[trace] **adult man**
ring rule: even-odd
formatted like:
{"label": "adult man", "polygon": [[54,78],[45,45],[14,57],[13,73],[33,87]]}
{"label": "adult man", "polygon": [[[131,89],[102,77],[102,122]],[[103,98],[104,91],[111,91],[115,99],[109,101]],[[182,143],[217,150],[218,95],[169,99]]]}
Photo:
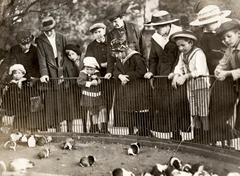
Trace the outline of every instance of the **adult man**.
{"label": "adult man", "polygon": [[[37,50],[41,76],[40,81],[44,83],[49,83],[49,78],[63,78],[63,63],[65,55],[66,38],[61,34],[55,31],[56,21],[50,16],[46,17],[42,20],[42,33],[36,40],[37,46]],[[62,111],[66,112],[67,107],[62,107],[64,99],[64,95],[60,92],[63,80],[62,79],[58,79],[57,82],[54,79],[51,83],[52,89],[47,92],[46,97],[46,110],[48,118],[48,124],[51,126],[55,126],[57,131],[61,130],[58,123],[64,120],[64,114]],[[63,105],[68,105],[67,103]]]}

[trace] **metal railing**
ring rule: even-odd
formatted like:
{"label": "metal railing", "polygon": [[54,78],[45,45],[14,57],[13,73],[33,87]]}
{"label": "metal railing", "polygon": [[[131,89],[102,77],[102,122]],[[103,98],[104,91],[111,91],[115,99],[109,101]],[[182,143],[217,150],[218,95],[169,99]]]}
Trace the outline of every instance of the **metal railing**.
{"label": "metal railing", "polygon": [[177,140],[182,140],[190,142],[234,148],[240,150],[240,143],[238,130],[240,127],[240,122],[238,102],[239,100],[239,89],[238,82],[228,79],[224,81],[219,81],[212,77],[201,77],[190,81],[176,88],[173,87],[171,80],[164,76],[158,76],[150,80],[142,79],[131,81],[124,85],[117,80],[111,79],[109,80],[101,79],[101,84],[92,88],[84,88],[77,85],[76,78],[69,78],[62,81],[58,79],[51,79],[49,83],[42,83],[37,79],[22,84],[21,89],[17,84],[9,83],[10,84],[1,83],[1,105],[2,125],[11,125],[14,129],[23,130],[57,132],[90,133],[104,133],[116,135],[136,135]]}

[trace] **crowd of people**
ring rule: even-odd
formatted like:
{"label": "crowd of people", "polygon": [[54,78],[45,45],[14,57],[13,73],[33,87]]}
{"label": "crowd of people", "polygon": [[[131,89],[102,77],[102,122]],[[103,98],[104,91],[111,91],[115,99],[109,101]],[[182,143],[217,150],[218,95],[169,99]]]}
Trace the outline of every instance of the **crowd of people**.
{"label": "crowd of people", "polygon": [[[55,30],[56,22],[53,17],[47,16],[41,22],[41,34],[36,37],[34,46],[34,36],[27,30],[18,32],[16,39],[18,44],[11,48],[10,55],[6,62],[10,66],[9,73],[11,77],[8,87],[3,96],[3,107],[9,115],[15,115],[14,128],[20,129],[27,128],[25,123],[31,109],[37,97],[44,100],[44,113],[40,114],[40,119],[43,123],[42,130],[51,126],[60,132],[60,121],[67,120],[68,129],[71,133],[73,117],[83,119],[84,132],[87,132],[86,123],[87,112],[91,118],[91,126],[89,132],[109,133],[108,126],[110,110],[114,108],[114,126],[127,126],[130,135],[135,134],[134,127],[138,128],[137,134],[143,136],[153,136],[152,131],[171,132],[174,140],[182,140],[181,131],[190,131],[193,127],[195,142],[214,143],[218,140],[227,140],[239,134],[240,124],[238,98],[238,80],[240,76],[240,24],[239,20],[228,18],[232,11],[226,10],[221,10],[218,6],[207,1],[199,2],[196,7],[197,18],[187,25],[181,26],[176,25],[180,19],[174,19],[170,13],[165,10],[154,11],[150,22],[144,24],[144,30],[140,31],[137,25],[123,20],[124,12],[116,8],[110,11],[106,18],[113,24],[113,29],[107,33],[106,26],[103,22],[93,24],[89,29],[94,39],[87,47],[85,55],[81,61],[82,53],[78,45],[67,42],[65,36]],[[41,83],[48,84],[52,88],[45,91],[43,96],[24,89],[33,87],[35,78],[40,78]],[[147,54],[144,31],[150,28],[156,32],[151,36],[150,54]],[[212,79],[211,75],[215,75],[216,80]],[[230,123],[231,118],[234,122]]]}

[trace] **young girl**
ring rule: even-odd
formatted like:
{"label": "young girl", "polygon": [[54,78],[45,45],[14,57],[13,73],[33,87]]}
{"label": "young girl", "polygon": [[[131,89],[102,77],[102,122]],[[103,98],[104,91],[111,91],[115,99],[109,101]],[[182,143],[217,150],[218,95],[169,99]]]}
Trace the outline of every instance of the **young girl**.
{"label": "young girl", "polygon": [[191,115],[195,129],[194,130],[194,139],[198,141],[198,142],[202,141],[202,137],[209,128],[208,117],[209,93],[209,79],[205,77],[198,77],[201,76],[205,76],[209,75],[206,59],[205,55],[201,49],[195,46],[195,43],[197,40],[196,36],[190,31],[180,31],[182,32],[177,32],[172,35],[171,39],[175,41],[177,45],[180,52],[178,64],[176,66],[173,73],[170,74],[168,78],[173,79],[172,86],[175,88],[182,85],[187,81],[187,90],[188,98],[190,105],[190,109]]}
{"label": "young girl", "polygon": [[82,94],[80,104],[88,109],[92,118],[92,124],[89,131],[92,133],[101,132],[102,132],[102,127],[100,131],[100,129],[98,125],[98,123],[105,123],[107,119],[106,118],[106,110],[102,97],[102,93],[100,83],[101,85],[101,80],[99,79],[100,73],[98,70],[100,67],[98,63],[94,57],[85,57],[83,61],[84,68],[80,73],[77,82],[82,88],[81,93],[82,91]]}
{"label": "young girl", "polygon": [[80,99],[81,94],[79,91],[79,89],[75,79],[73,78],[77,78],[79,76],[80,68],[80,60],[81,54],[80,47],[77,45],[71,44],[67,44],[65,48],[65,51],[67,58],[63,63],[64,71],[63,70],[64,78],[68,78],[65,81],[65,85],[68,87],[66,96],[64,105],[66,105],[70,107],[65,107],[66,111],[64,112],[66,113],[67,129],[68,132],[72,132],[72,122],[74,118],[82,118],[83,124],[83,132],[87,132],[86,129],[86,118],[87,111],[84,111],[82,107],[81,109],[79,98]]}
{"label": "young girl", "polygon": [[28,114],[30,111],[30,98],[27,80],[24,76],[26,75],[26,71],[22,64],[13,64],[9,69],[9,75],[11,75],[12,79],[9,84],[6,92],[3,97],[3,107],[5,110],[7,115],[15,115],[13,125],[14,129],[16,129],[20,130],[25,129],[28,124],[28,119],[27,121]]}

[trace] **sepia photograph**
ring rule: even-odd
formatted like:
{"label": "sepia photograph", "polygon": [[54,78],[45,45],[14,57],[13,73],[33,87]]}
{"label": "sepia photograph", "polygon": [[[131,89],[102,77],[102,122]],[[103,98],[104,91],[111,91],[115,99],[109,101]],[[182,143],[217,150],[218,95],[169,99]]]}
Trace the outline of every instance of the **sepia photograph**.
{"label": "sepia photograph", "polygon": [[240,0],[0,0],[0,176],[240,176],[240,9]]}

